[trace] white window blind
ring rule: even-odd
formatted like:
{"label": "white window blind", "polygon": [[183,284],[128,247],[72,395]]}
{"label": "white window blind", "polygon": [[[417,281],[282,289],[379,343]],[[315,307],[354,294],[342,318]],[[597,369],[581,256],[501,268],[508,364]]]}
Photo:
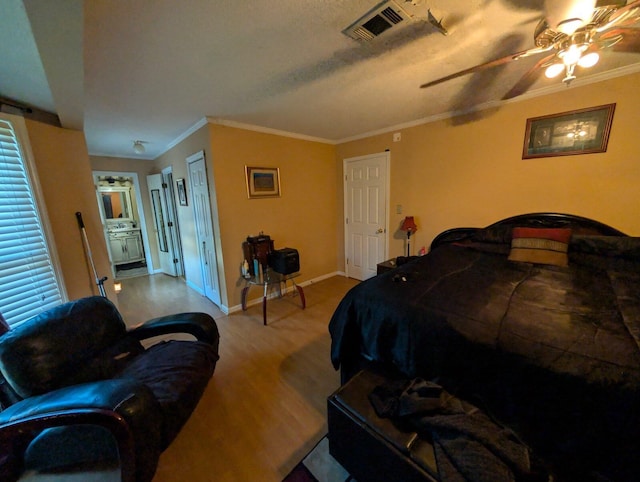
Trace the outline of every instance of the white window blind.
{"label": "white window blind", "polygon": [[62,303],[62,296],[50,254],[25,161],[14,128],[10,122],[0,118],[0,311],[11,326],[19,324],[45,310]]}

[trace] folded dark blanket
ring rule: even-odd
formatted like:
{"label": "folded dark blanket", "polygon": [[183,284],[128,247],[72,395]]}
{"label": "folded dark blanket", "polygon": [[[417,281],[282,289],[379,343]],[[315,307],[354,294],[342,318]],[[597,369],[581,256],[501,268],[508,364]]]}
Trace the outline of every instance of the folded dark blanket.
{"label": "folded dark blanket", "polygon": [[441,388],[438,384],[418,378],[411,380],[391,381],[375,388],[368,397],[378,416],[390,418],[400,417],[410,424],[417,433],[427,434],[433,442],[439,476],[442,482],[489,482],[527,480],[546,480],[546,476],[533,469],[529,450],[510,429],[498,425],[479,409],[453,396]]}

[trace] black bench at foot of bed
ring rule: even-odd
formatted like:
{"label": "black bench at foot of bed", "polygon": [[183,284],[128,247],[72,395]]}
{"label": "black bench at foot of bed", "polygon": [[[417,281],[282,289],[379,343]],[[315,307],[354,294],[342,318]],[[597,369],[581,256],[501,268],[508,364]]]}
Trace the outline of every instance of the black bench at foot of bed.
{"label": "black bench at foot of bed", "polygon": [[509,482],[520,480],[547,482],[552,479],[549,467],[510,429],[493,420],[479,408],[445,391],[439,384],[419,378],[411,379],[384,376],[364,369],[328,398],[329,449],[332,456],[359,482],[375,481],[396,482],[423,482],[478,481]]}
{"label": "black bench at foot of bed", "polygon": [[378,417],[368,399],[368,395],[375,387],[384,383],[388,379],[370,371],[362,371],[328,398],[328,434],[330,454],[359,482],[382,480],[389,482],[438,481],[433,446],[429,442],[420,438],[415,431],[404,427],[398,427],[391,419]]}

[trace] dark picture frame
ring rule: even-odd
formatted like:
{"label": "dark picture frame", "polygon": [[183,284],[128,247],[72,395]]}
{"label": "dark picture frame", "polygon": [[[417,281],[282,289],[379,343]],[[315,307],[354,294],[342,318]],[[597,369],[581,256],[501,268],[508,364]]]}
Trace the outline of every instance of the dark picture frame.
{"label": "dark picture frame", "polygon": [[177,191],[178,195],[179,203],[182,206],[187,206],[188,204],[186,192],[186,188],[185,181],[183,178],[176,180]]}
{"label": "dark picture frame", "polygon": [[279,168],[265,167],[255,167],[245,166],[245,172],[247,187],[247,194],[249,199],[260,198],[277,197],[281,197],[280,178]]}
{"label": "dark picture frame", "polygon": [[527,119],[522,159],[606,152],[616,104],[615,103]]}

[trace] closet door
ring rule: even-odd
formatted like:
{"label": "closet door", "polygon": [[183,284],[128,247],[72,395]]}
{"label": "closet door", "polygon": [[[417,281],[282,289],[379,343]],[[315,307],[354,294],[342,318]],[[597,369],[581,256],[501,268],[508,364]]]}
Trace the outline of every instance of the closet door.
{"label": "closet door", "polygon": [[191,196],[193,208],[196,232],[203,283],[204,295],[220,307],[221,302],[216,252],[208,182],[204,154],[203,151],[187,158]]}

